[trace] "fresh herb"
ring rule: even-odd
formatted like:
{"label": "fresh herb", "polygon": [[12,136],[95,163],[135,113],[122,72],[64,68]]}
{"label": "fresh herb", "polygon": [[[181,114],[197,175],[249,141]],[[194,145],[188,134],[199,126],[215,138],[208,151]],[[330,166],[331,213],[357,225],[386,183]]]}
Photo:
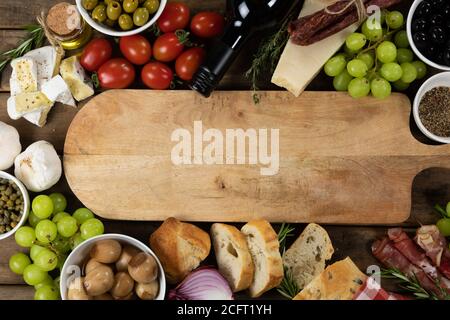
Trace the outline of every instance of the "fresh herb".
{"label": "fresh herb", "polygon": [[434,281],[441,294],[441,297],[439,297],[434,293],[429,291],[422,287],[416,276],[409,277],[397,269],[393,268],[388,269],[381,269],[381,276],[384,278],[395,279],[399,280],[399,284],[400,288],[414,295],[417,299],[438,300],[450,300],[450,295],[445,289],[440,286],[439,281]]}
{"label": "fresh herb", "polygon": [[0,74],[10,61],[14,59],[22,56],[28,52],[43,45],[45,33],[41,25],[30,25],[23,28],[28,32],[28,35],[20,42],[16,48],[6,51],[0,54]]}
{"label": "fresh herb", "polygon": [[289,268],[284,267],[284,277],[281,283],[277,288],[277,290],[280,294],[286,298],[291,299],[293,299],[300,291],[300,289],[294,279],[291,272],[287,269]]}
{"label": "fresh herb", "polygon": [[289,39],[288,25],[292,18],[290,15],[283,23],[281,27],[277,32],[263,40],[256,53],[254,56],[251,67],[245,72],[245,77],[251,80],[253,93],[253,100],[256,105],[260,102],[260,96],[257,92],[258,90],[258,81],[261,75],[268,72],[272,75],[279,60],[283,49]]}
{"label": "fresh herb", "polygon": [[445,210],[438,204],[437,203],[434,207],[435,211],[441,215],[443,219],[444,218],[449,218],[448,214],[447,214],[446,210]]}
{"label": "fresh herb", "polygon": [[286,241],[288,237],[292,237],[293,236],[293,232],[296,229],[289,224],[283,223],[282,224],[278,233],[278,239],[280,246],[280,250],[282,254],[285,252],[286,248]]}

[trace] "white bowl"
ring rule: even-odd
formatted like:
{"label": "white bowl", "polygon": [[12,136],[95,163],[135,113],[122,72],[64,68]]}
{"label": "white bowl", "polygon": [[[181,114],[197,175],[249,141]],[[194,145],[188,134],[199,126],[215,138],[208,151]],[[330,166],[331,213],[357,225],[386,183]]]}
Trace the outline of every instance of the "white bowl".
{"label": "white bowl", "polygon": [[123,244],[128,244],[154,257],[157,263],[159,269],[159,273],[158,277],[159,281],[159,292],[155,300],[164,300],[166,289],[166,281],[163,268],[158,258],[150,248],[138,240],[128,236],[120,234],[104,234],[89,239],[83,242],[72,251],[66,260],[63,266],[60,277],[60,292],[62,300],[67,300],[67,286],[74,277],[81,276],[81,269],[86,260],[93,245],[100,240],[116,240]]}
{"label": "white bowl", "polygon": [[436,135],[432,133],[423,125],[421,120],[419,116],[419,105],[421,100],[425,93],[434,88],[441,86],[450,87],[450,72],[442,72],[444,73],[439,73],[431,77],[426,81],[422,85],[419,89],[415,97],[413,105],[413,116],[416,123],[420,130],[424,134],[429,138],[437,142],[448,144],[450,143],[450,137],[441,137]]}
{"label": "white bowl", "polygon": [[417,7],[423,0],[415,0],[412,4],[408,13],[406,27],[407,35],[409,43],[411,47],[414,52],[419,58],[421,60],[428,65],[435,68],[445,71],[450,71],[450,66],[449,66],[438,64],[430,60],[423,55],[416,46],[413,40],[412,32],[411,27],[413,16],[415,12]]}
{"label": "white bowl", "polygon": [[154,24],[160,16],[166,5],[167,0],[160,0],[160,4],[157,11],[146,24],[138,28],[132,30],[124,31],[120,31],[103,24],[97,22],[91,18],[88,11],[83,8],[82,4],[82,0],[76,0],[76,4],[79,12],[86,22],[95,29],[100,32],[107,35],[112,36],[121,37],[128,36],[140,33],[144,31]]}
{"label": "white bowl", "polygon": [[22,194],[24,202],[24,210],[22,214],[21,218],[17,226],[8,232],[1,234],[0,235],[0,240],[7,238],[16,232],[18,228],[19,228],[24,225],[27,220],[29,213],[30,205],[30,201],[28,192],[25,186],[15,177],[14,176],[3,171],[0,171],[0,178],[11,180],[18,186],[20,191]]}

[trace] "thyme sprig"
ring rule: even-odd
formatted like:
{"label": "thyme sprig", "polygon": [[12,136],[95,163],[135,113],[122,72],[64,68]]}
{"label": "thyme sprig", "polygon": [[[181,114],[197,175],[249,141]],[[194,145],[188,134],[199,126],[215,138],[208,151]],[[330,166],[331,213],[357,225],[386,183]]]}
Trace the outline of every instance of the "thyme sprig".
{"label": "thyme sprig", "polygon": [[277,291],[284,297],[289,299],[293,299],[300,291],[300,289],[288,268],[284,267],[284,277],[281,283],[277,288]]}
{"label": "thyme sprig", "polygon": [[16,48],[11,49],[0,54],[0,74],[10,61],[14,59],[22,56],[28,52],[36,48],[41,47],[44,41],[45,35],[44,31],[41,25],[28,25],[23,28],[28,32],[27,36],[23,39],[21,41]]}

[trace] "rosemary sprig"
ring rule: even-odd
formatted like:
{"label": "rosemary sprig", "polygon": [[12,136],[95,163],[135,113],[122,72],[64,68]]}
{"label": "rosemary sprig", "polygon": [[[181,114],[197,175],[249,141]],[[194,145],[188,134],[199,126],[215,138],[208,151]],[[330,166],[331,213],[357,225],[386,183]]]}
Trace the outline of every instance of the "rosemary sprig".
{"label": "rosemary sprig", "polygon": [[260,102],[260,96],[257,92],[258,90],[258,81],[261,75],[267,71],[273,74],[280,57],[283,49],[289,39],[288,25],[292,18],[291,14],[283,23],[280,29],[272,35],[264,39],[258,49],[254,57],[250,68],[245,72],[245,77],[251,80],[253,93],[253,100],[256,105]]}
{"label": "rosemary sprig", "polygon": [[285,252],[286,248],[286,242],[287,238],[292,237],[295,230],[296,229],[289,224],[283,223],[282,224],[278,233],[278,239],[280,246],[280,250],[282,254]]}
{"label": "rosemary sprig", "polygon": [[45,34],[42,26],[38,25],[30,25],[24,27],[24,30],[28,31],[28,35],[19,43],[17,47],[10,50],[4,52],[0,54],[0,74],[10,61],[14,59],[22,56],[35,48],[42,46],[44,39]]}
{"label": "rosemary sprig", "polygon": [[294,279],[290,271],[285,267],[284,268],[284,277],[281,283],[277,288],[277,290],[280,294],[286,298],[291,299],[293,299],[300,291],[300,289]]}

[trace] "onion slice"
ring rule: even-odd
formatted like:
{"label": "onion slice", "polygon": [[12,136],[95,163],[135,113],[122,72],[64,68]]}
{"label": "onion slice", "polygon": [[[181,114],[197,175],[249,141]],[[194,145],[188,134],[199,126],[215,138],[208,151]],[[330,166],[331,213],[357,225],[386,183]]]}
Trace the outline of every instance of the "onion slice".
{"label": "onion slice", "polygon": [[233,300],[233,293],[227,281],[218,271],[218,270],[212,267],[201,267],[191,273],[174,289],[169,292],[168,297],[169,300]]}

